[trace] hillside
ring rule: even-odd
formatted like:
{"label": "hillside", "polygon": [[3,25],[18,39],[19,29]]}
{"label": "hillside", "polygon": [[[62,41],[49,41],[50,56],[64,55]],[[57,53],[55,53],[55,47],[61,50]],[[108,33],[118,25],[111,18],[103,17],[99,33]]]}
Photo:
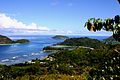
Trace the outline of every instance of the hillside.
{"label": "hillside", "polygon": [[116,41],[113,37],[114,36],[112,36],[108,37],[108,38],[103,40],[104,43],[109,44],[120,44],[120,42]]}
{"label": "hillside", "polygon": [[61,45],[72,46],[82,46],[94,48],[104,48],[105,46],[105,44],[100,41],[96,39],[93,39],[85,37],[80,37],[82,38],[71,38],[67,39],[63,42],[57,44],[57,45]]}
{"label": "hillside", "polygon": [[38,59],[23,63],[19,64],[11,65],[10,66],[0,65],[0,80],[39,80],[37,79],[44,80],[52,80],[50,79],[57,80],[94,80],[92,79],[99,80],[111,80],[111,78],[114,80],[120,80],[120,67],[119,63],[120,59],[120,46],[119,44],[117,45],[110,45],[109,49],[93,49],[95,50],[81,48],[77,48],[73,50],[66,50],[57,52],[53,54],[51,54],[47,57],[45,59],[41,60]]}
{"label": "hillside", "polygon": [[106,39],[103,40],[105,41],[114,41],[116,40],[112,37],[114,36],[111,36]]}
{"label": "hillside", "polygon": [[10,44],[14,42],[9,38],[6,36],[0,35],[0,44]]}

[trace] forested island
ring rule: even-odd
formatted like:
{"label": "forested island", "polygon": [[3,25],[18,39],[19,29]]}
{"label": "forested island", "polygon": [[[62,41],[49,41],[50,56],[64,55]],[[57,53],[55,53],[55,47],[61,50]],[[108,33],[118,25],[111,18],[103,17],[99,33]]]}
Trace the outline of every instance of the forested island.
{"label": "forested island", "polygon": [[[70,50],[68,49],[62,49],[56,52],[49,55],[49,56],[42,60],[38,59],[34,59],[34,60],[23,63],[12,65],[7,66],[5,65],[0,65],[0,79],[5,80],[9,79],[10,80],[39,80],[45,79],[49,80],[51,79],[56,80],[54,79],[67,80],[73,79],[82,80],[90,80],[94,79],[101,80],[105,79],[106,80],[110,80],[111,78],[115,80],[119,80],[120,78],[120,56],[120,44],[105,44],[98,40],[94,39],[86,38],[72,38],[68,39],[61,43],[56,44],[70,46],[77,46]],[[82,46],[84,47],[79,47]],[[83,43],[80,43],[81,42]],[[89,48],[86,48],[87,47]]]}
{"label": "forested island", "polygon": [[75,47],[87,48],[92,49],[96,49],[100,48],[98,49],[102,48],[102,49],[106,48],[106,44],[103,43],[103,42],[96,39],[92,39],[87,37],[83,37],[79,38],[71,38],[67,39],[64,41],[60,43],[54,44],[51,46],[47,46],[42,49],[46,51],[60,50],[71,50],[77,48]]}
{"label": "forested island", "polygon": [[61,35],[57,35],[52,37],[54,39],[68,39],[70,37],[62,35]]}
{"label": "forested island", "polygon": [[9,44],[22,43],[29,43],[30,41],[26,39],[20,39],[15,41],[6,36],[0,35],[0,44]]}

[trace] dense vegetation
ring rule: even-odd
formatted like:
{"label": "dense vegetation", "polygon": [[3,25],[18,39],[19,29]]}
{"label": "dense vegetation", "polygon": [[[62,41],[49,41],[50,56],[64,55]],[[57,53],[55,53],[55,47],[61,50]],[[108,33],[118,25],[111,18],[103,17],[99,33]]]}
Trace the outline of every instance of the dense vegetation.
{"label": "dense vegetation", "polygon": [[42,49],[45,51],[49,51],[52,50],[50,51],[57,50],[65,50],[62,48],[57,48],[49,46],[47,46]]}
{"label": "dense vegetation", "polygon": [[60,79],[60,80],[65,79],[65,80],[69,79],[73,79],[84,80],[84,79],[89,80],[93,80],[93,79],[97,80],[101,79],[102,80],[116,80],[120,79],[120,45],[118,44],[116,45],[107,45],[105,49],[95,49],[83,48],[77,47],[76,49],[72,50],[64,50],[51,54],[46,58],[42,60],[37,59],[30,62],[22,63],[9,66],[3,65],[0,66],[0,79],[7,80],[7,79],[11,80],[13,79],[20,80],[24,79],[25,80],[32,80],[45,79],[49,80],[51,79],[55,80]]}
{"label": "dense vegetation", "polygon": [[71,46],[82,46],[94,48],[105,48],[105,44],[100,41],[96,39],[91,39],[86,37],[83,37],[79,38],[70,38],[65,40],[64,42],[58,43],[58,45],[62,45]]}

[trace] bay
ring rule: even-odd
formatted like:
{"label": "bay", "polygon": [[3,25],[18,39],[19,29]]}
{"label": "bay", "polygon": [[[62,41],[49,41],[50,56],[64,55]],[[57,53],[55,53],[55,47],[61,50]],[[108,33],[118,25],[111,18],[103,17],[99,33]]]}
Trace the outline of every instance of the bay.
{"label": "bay", "polygon": [[[63,40],[59,40],[53,39],[51,38],[55,35],[28,35],[30,36],[26,35],[18,35],[16,36],[7,36],[9,37],[13,40],[22,39],[26,39],[30,40],[30,43],[22,44],[16,44],[4,45],[0,45],[0,64],[4,64],[9,65],[13,64],[20,63],[32,60],[32,59],[36,59],[37,58],[42,59],[50,54],[50,53],[43,52],[42,48],[43,49],[46,46],[48,46],[61,42],[65,41]],[[87,36],[87,37],[96,39],[101,40],[102,40],[109,37],[110,36]],[[69,35],[70,38],[84,37],[83,36],[75,35]]]}

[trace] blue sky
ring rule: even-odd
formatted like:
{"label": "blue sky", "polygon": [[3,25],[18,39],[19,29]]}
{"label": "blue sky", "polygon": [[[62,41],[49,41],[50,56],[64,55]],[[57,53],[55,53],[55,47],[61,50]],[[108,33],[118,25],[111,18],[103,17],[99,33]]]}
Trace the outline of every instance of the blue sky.
{"label": "blue sky", "polygon": [[96,33],[90,32],[86,29],[84,28],[84,24],[87,19],[93,17],[98,18],[102,18],[102,19],[110,17],[111,18],[112,18],[116,15],[120,15],[120,6],[117,1],[118,0],[0,0],[0,19],[1,17],[0,24],[0,34],[25,34],[27,33],[31,35],[32,34],[55,34],[65,34],[69,35],[73,34],[82,35],[105,35],[111,35],[111,33],[103,31],[98,32]]}

